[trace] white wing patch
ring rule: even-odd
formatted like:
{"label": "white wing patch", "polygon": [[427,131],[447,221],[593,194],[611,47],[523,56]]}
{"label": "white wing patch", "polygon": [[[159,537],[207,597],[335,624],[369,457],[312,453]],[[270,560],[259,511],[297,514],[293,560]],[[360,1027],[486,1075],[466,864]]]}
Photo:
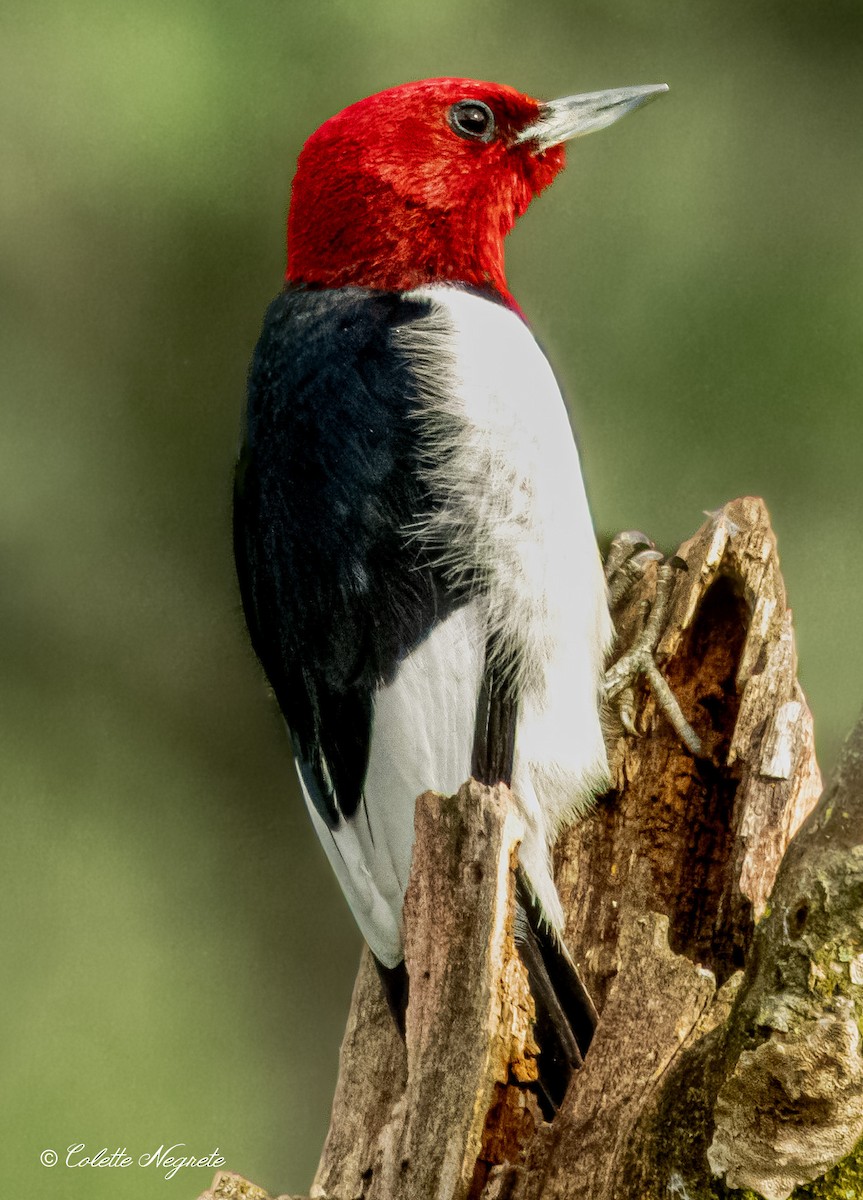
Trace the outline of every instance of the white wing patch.
{"label": "white wing patch", "polygon": [[452,795],[470,774],[476,710],[484,653],[484,625],[479,601],[473,601],[451,614],[403,661],[392,683],[378,691],[375,701],[369,764],[364,790],[364,808],[331,832],[302,788],[317,831],[362,932],[373,952],[385,966],[392,967],[403,959],[402,910],[413,848],[415,799],[427,789]]}

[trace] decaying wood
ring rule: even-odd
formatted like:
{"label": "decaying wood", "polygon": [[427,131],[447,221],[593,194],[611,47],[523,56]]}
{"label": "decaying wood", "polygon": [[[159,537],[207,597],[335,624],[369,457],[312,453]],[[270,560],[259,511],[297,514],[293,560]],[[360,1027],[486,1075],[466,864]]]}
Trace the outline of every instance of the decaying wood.
{"label": "decaying wood", "polygon": [[[396,1200],[439,1195],[467,1197],[479,1159],[487,1116],[499,1086],[506,1085],[511,1075],[526,1082],[536,1078],[535,1047],[530,1037],[532,1008],[526,976],[512,940],[514,857],[523,829],[505,788],[486,789],[471,781],[450,799],[428,793],[418,801],[416,829],[421,840],[405,903],[405,954],[412,989],[406,1024],[407,1085],[378,1138],[359,1179],[369,1200]],[[339,1195],[346,1186],[341,1160],[333,1162],[328,1145],[313,1193]],[[446,1097],[446,1105],[428,1103],[431,1096]],[[455,895],[465,902],[453,905]]]}
{"label": "decaying wood", "polygon": [[784,859],[770,902],[770,911],[757,932],[752,970],[729,1025],[729,1055],[734,1061],[720,1088],[714,1112],[715,1128],[708,1155],[711,1166],[735,1186],[755,1189],[770,1200],[782,1200],[797,1184],[811,1181],[852,1152],[863,1136],[863,1056],[860,1051],[863,1022],[863,720],[847,743],[838,775]]}
{"label": "decaying wood", "polygon": [[[836,780],[807,821],[821,793],[809,711],[796,680],[792,628],[769,519],[761,502],[747,498],[724,506],[677,553],[687,566],[676,579],[657,662],[704,746],[698,760],[683,747],[645,687],[640,698],[639,739],[612,736],[615,787],[583,822],[566,832],[556,850],[556,874],[567,917],[566,939],[602,1014],[594,1042],[553,1123],[544,1123],[530,1088],[536,1069],[526,978],[512,940],[513,873],[520,822],[508,791],[469,783],[452,799],[427,794],[418,802],[415,858],[405,910],[406,954],[411,989],[405,1044],[394,1029],[369,954],[364,954],[343,1046],[331,1126],[311,1194],[315,1200],[451,1200],[665,1200],[706,1200],[743,1187],[774,1200],[837,1166],[818,1196],[863,1196],[863,1059],[863,722],[854,735]],[[639,590],[616,615],[622,648],[638,634],[654,584],[649,568]]]}

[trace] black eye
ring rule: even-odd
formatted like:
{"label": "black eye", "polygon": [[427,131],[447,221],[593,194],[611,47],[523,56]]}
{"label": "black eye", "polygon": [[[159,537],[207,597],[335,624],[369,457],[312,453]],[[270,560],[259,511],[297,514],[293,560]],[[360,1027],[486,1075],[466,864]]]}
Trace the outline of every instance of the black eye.
{"label": "black eye", "polygon": [[494,116],[490,108],[482,101],[474,100],[463,100],[453,105],[449,111],[448,118],[451,128],[460,136],[468,139],[488,142],[493,138],[495,130]]}

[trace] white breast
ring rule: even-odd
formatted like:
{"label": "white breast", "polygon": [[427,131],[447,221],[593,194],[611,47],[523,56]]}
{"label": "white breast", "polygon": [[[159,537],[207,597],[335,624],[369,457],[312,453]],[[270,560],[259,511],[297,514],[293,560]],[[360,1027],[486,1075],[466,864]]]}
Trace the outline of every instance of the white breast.
{"label": "white breast", "polygon": [[604,659],[613,634],[604,580],[575,444],[566,409],[551,368],[526,324],[511,309],[456,288],[434,287],[415,293],[434,302],[430,317],[399,331],[411,362],[420,373],[425,403],[421,420],[428,480],[442,503],[420,531],[457,581],[478,577],[487,599],[487,619],[504,666],[511,671],[520,698],[513,786],[524,807],[530,830],[520,857],[553,924],[563,920],[548,864],[548,849],[562,825],[583,810],[608,784],[608,768],[598,712]]}

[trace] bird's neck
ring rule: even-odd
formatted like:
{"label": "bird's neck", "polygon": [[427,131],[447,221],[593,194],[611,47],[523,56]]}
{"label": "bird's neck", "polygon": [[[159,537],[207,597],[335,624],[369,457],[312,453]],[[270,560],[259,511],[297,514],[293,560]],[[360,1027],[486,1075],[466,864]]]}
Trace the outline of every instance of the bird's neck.
{"label": "bird's neck", "polygon": [[406,201],[382,204],[380,194],[367,194],[361,184],[326,196],[295,184],[288,225],[287,281],[321,287],[361,286],[384,290],[407,291],[433,283],[457,283],[492,291],[515,308],[504,274],[504,240],[516,217],[511,204],[502,203],[495,212],[468,205],[449,208],[412,205]]}

